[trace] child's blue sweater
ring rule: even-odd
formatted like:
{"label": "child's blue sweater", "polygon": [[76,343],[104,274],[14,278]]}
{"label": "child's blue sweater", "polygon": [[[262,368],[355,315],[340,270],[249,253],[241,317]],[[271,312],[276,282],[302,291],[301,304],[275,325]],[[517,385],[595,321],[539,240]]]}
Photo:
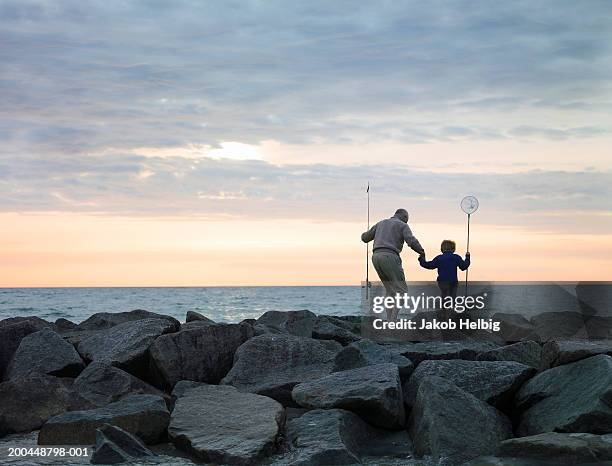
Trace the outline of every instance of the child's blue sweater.
{"label": "child's blue sweater", "polygon": [[437,281],[441,282],[458,283],[457,270],[458,266],[463,272],[470,266],[470,258],[468,255],[464,261],[459,255],[449,252],[445,252],[437,256],[430,261],[426,261],[421,255],[419,258],[419,262],[422,267],[432,270],[434,269],[438,269],[438,276]]}

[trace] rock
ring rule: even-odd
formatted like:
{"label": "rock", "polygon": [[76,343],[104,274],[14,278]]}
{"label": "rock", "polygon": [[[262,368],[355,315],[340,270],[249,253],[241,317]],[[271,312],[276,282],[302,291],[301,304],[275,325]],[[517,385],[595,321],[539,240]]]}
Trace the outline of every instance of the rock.
{"label": "rock", "polygon": [[38,445],[91,445],[95,444],[96,430],[105,424],[110,424],[121,428],[138,437],[148,444],[155,444],[160,442],[164,437],[170,416],[162,397],[153,395],[140,394],[136,395],[129,395],[117,402],[91,410],[75,411],[67,412],[51,418],[42,426],[38,439]]}
{"label": "rock", "polygon": [[235,354],[233,367],[222,381],[223,384],[231,385],[242,391],[256,393],[273,398],[286,406],[292,406],[291,391],[297,383],[318,378],[331,373],[335,356],[338,351],[338,346],[331,346],[313,339],[287,335],[276,335],[266,334],[252,338],[239,347]]}
{"label": "rock", "polygon": [[472,360],[476,360],[480,354],[499,347],[497,344],[486,341],[454,341],[450,342],[438,341],[426,341],[428,342],[410,343],[399,343],[386,345],[393,351],[409,359],[416,365],[425,360],[447,360],[451,359]]}
{"label": "rock", "polygon": [[269,398],[249,393],[242,393],[230,386],[204,385],[187,391],[182,397],[177,399],[168,430],[169,436],[174,444],[205,462],[246,465],[257,463],[275,449],[284,424],[284,410],[280,404]]}
{"label": "rock", "polygon": [[163,334],[174,332],[178,330],[178,326],[165,319],[144,319],[131,322],[126,322],[98,332],[85,338],[78,344],[77,348],[82,357],[87,361],[106,362],[123,369],[141,378],[147,378],[149,370],[149,348],[156,338]]}
{"label": "rock", "polygon": [[94,314],[77,326],[81,330],[102,330],[111,328],[117,325],[146,319],[162,319],[171,323],[174,327],[178,329],[180,325],[179,321],[173,317],[144,310],[132,310],[134,311],[122,312],[103,312]]}
{"label": "rock", "polygon": [[81,358],[72,345],[66,342],[56,333],[47,327],[39,331],[29,334],[22,339],[19,346],[7,368],[6,375],[7,379],[26,376],[33,373],[39,373],[53,375],[60,377],[75,377],[83,370],[85,366]]}
{"label": "rock", "polygon": [[59,318],[54,322],[54,327],[57,332],[61,333],[78,329],[78,324],[75,323],[67,319],[63,318]]}
{"label": "rock", "polygon": [[138,458],[153,458],[157,456],[142,443],[140,439],[120,428],[109,424],[105,424],[96,431],[96,441],[95,448],[90,461],[93,464],[117,464],[131,462]]}
{"label": "rock", "polygon": [[599,354],[606,354],[612,356],[612,340],[576,340],[572,341],[555,341],[547,342],[543,348],[543,359],[547,361],[551,367],[567,364]]}
{"label": "rock", "polygon": [[0,321],[0,381],[4,379],[6,369],[15,352],[19,346],[21,341],[25,336],[38,331],[47,326],[35,320],[16,320],[16,318],[11,318]]}
{"label": "rock", "polygon": [[518,389],[531,377],[537,372],[534,368],[516,362],[496,361],[433,360],[422,362],[413,373],[408,382],[404,386],[404,401],[409,407],[414,405],[419,387],[423,380],[429,376],[436,376],[450,381],[479,399],[502,409],[509,405]]}
{"label": "rock", "polygon": [[44,328],[49,328],[53,329],[53,324],[39,317],[35,316],[25,316],[21,317],[17,316],[0,320],[0,328],[18,323],[26,322],[30,322],[33,326],[40,330]]}
{"label": "rock", "polygon": [[612,432],[612,357],[607,355],[597,355],[586,359],[547,370],[539,374],[524,385],[516,395],[516,406],[523,411],[518,429],[519,435],[526,436],[549,432],[584,432],[598,434],[606,434]]}
{"label": "rock", "polygon": [[89,408],[89,404],[74,393],[71,387],[71,380],[62,379],[42,374],[32,374],[26,377],[19,377],[0,384],[0,437],[11,433],[28,432],[39,428],[51,417],[69,410]]}
{"label": "rock", "polygon": [[517,457],[540,458],[550,460],[557,458],[558,464],[568,464],[595,463],[612,460],[612,434],[602,436],[585,433],[554,433],[550,432],[532,436],[509,439],[500,443],[497,455],[503,457]]}
{"label": "rock", "polygon": [[322,410],[318,409],[310,411],[289,422],[287,426],[287,439],[290,447],[290,451],[273,464],[283,465],[290,464],[295,466],[308,465],[331,465],[360,464],[364,456],[381,452],[380,456],[390,457],[397,456],[409,456],[411,452],[411,443],[405,431],[395,432],[381,431],[370,426],[354,413],[339,409]]}
{"label": "rock", "polygon": [[415,452],[418,456],[431,455],[437,462],[447,457],[450,461],[443,464],[458,464],[476,457],[495,453],[500,442],[513,436],[511,422],[499,411],[445,379],[430,376],[425,378],[420,385],[409,421],[409,432],[414,444]]}
{"label": "rock", "polygon": [[535,331],[539,336],[541,341],[546,341],[572,339],[587,339],[588,335],[583,314],[576,312],[564,311],[566,312],[548,312],[542,313],[531,318],[531,322],[535,327]]}
{"label": "rock", "polygon": [[312,337],[313,330],[317,321],[317,316],[313,313],[307,310],[302,310],[298,311],[267,311],[260,317],[256,321],[255,325],[267,327],[271,333],[286,333],[298,336],[307,337]]}
{"label": "rock", "polygon": [[508,342],[529,341],[540,341],[535,325],[525,318],[522,314],[506,313],[496,313],[492,315],[492,320],[500,322],[500,329],[499,333],[502,338]]}
{"label": "rock", "polygon": [[215,323],[214,321],[195,311],[188,311],[186,315],[186,323],[197,321],[199,321],[211,323]]}
{"label": "rock", "polygon": [[164,397],[168,397],[164,393],[147,383],[124,371],[105,362],[93,362],[84,370],[74,382],[73,389],[78,395],[87,400],[95,407],[100,407],[119,400],[129,394],[150,394]]}
{"label": "rock", "polygon": [[378,364],[334,373],[318,379],[303,382],[295,386],[292,392],[293,400],[301,406],[314,409],[328,409],[335,408],[344,409],[354,412],[371,424],[380,427],[392,429],[400,429],[404,427],[405,419],[401,382],[397,365],[393,364]]}
{"label": "rock", "polygon": [[214,384],[218,384],[231,368],[236,349],[255,334],[251,325],[245,324],[211,324],[196,327],[170,334],[161,336],[155,340],[150,349],[151,369],[155,376],[158,386],[171,389],[179,380],[189,380]]}
{"label": "rock", "polygon": [[407,380],[410,376],[414,368],[414,366],[410,360],[403,356],[392,351],[388,348],[384,346],[367,339],[363,339],[352,343],[342,349],[336,356],[334,362],[333,372],[335,372],[372,365],[390,363],[397,364],[401,380]]}
{"label": "rock", "polygon": [[169,408],[172,413],[177,399],[183,396],[190,390],[201,386],[208,385],[208,384],[202,382],[198,382],[183,380],[175,384],[174,389],[172,390],[170,403]]}
{"label": "rock", "polygon": [[313,329],[312,333],[312,337],[316,339],[329,340],[335,340],[343,345],[347,345],[362,338],[357,332],[357,329],[356,325],[341,319],[330,316],[319,316]]}
{"label": "rock", "polygon": [[537,342],[531,341],[523,341],[501,347],[479,354],[476,360],[483,361],[513,361],[533,367],[539,370],[547,368],[548,364],[542,359],[542,347]]}

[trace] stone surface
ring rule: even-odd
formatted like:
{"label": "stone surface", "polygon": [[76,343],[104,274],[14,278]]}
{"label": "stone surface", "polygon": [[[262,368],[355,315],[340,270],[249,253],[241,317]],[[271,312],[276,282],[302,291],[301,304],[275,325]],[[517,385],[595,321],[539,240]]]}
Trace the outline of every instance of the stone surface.
{"label": "stone surface", "polygon": [[401,379],[405,380],[409,378],[414,368],[414,366],[409,359],[395,352],[384,346],[367,339],[363,339],[352,343],[342,349],[335,357],[333,371],[336,372],[371,365],[389,363],[397,364]]}
{"label": "stone surface", "polygon": [[148,459],[155,458],[157,455],[146,447],[139,438],[120,428],[109,424],[105,424],[96,430],[96,440],[95,449],[90,460],[92,464],[118,464],[132,462],[137,459],[141,458]]}
{"label": "stone surface", "polygon": [[448,380],[481,400],[500,408],[506,408],[512,400],[515,393],[523,384],[527,380],[535,374],[536,369],[516,362],[496,361],[435,360],[423,361],[416,369],[409,380],[404,386],[404,401],[409,407],[414,405],[420,385],[427,376],[436,376]]}
{"label": "stone surface", "polygon": [[231,385],[242,391],[256,393],[274,398],[285,406],[294,404],[291,398],[291,391],[297,383],[318,378],[331,373],[334,359],[340,347],[337,343],[330,344],[312,339],[288,335],[274,335],[266,334],[252,338],[239,347],[235,354],[233,366],[221,383]]}
{"label": "stone surface", "polygon": [[173,410],[177,399],[185,395],[186,392],[194,388],[199,387],[205,385],[209,385],[202,382],[198,382],[183,380],[176,383],[171,393],[171,399],[169,408],[171,412]]}
{"label": "stone surface", "polygon": [[192,322],[196,321],[201,322],[215,323],[214,321],[203,315],[195,311],[188,311],[186,314],[186,323]]}
{"label": "stone surface", "polygon": [[418,391],[415,404],[409,420],[409,432],[414,444],[415,452],[418,456],[431,455],[436,462],[446,458],[445,464],[459,464],[482,455],[494,454],[500,442],[513,436],[511,422],[499,411],[445,379],[430,376],[423,380]]}
{"label": "stone surface", "polygon": [[78,344],[77,349],[83,358],[87,361],[107,362],[140,377],[146,378],[149,371],[149,348],[156,338],[163,334],[174,332],[178,329],[178,325],[164,319],[143,319],[119,324],[106,330],[100,331],[84,339]]}
{"label": "stone surface", "polygon": [[312,337],[313,330],[317,321],[317,316],[313,313],[307,310],[302,310],[298,311],[267,311],[260,317],[256,321],[254,325],[266,327],[270,333],[286,333],[298,336],[307,337]]}
{"label": "stone surface", "polygon": [[606,354],[612,356],[612,340],[577,340],[573,341],[555,341],[547,342],[543,348],[543,358],[548,362],[551,367],[567,364],[599,354]]}
{"label": "stone surface", "polygon": [[547,312],[539,314],[531,318],[530,322],[534,325],[536,334],[540,337],[540,341],[548,341],[570,339],[585,339],[589,337],[585,323],[585,317],[582,313],[566,311],[564,312]]}
{"label": "stone surface", "polygon": [[238,347],[254,335],[253,327],[248,324],[212,324],[201,325],[174,333],[161,336],[155,340],[150,349],[151,371],[158,386],[170,389],[180,380],[188,380],[216,384],[226,375],[232,366],[235,353]]}
{"label": "stone surface", "polygon": [[354,412],[372,425],[392,429],[400,429],[404,427],[405,417],[401,384],[397,364],[378,364],[334,373],[316,380],[306,381],[295,386],[292,392],[293,400],[301,406],[314,409],[320,408],[325,409],[337,408],[344,409]]}
{"label": "stone surface", "polygon": [[111,328],[117,325],[140,320],[149,319],[162,319],[166,320],[178,328],[180,324],[178,320],[172,317],[144,310],[132,310],[134,311],[120,312],[103,312],[94,314],[78,325],[80,330],[102,330]]}
{"label": "stone surface", "polygon": [[362,338],[359,334],[359,326],[352,322],[331,316],[319,316],[312,331],[312,337],[317,339],[328,340],[335,340],[343,345],[347,345]]}
{"label": "stone surface", "polygon": [[4,379],[6,369],[21,341],[25,336],[38,331],[47,326],[36,320],[16,320],[12,318],[0,321],[0,381]]}
{"label": "stone surface", "polygon": [[119,401],[99,408],[88,410],[67,412],[51,418],[42,426],[38,439],[39,445],[91,445],[95,444],[96,430],[105,424],[110,424],[121,428],[138,437],[148,444],[155,444],[160,442],[164,437],[170,416],[162,397],[152,395],[139,394],[135,395],[129,395]]}
{"label": "stone surface", "polygon": [[241,393],[231,386],[205,385],[189,390],[177,400],[168,430],[169,436],[176,446],[192,454],[202,461],[215,463],[244,465],[255,464],[275,449],[285,421],[283,407],[277,402],[269,398],[249,393]]}
{"label": "stone surface", "polygon": [[612,357],[607,355],[598,355],[580,361],[546,370],[536,376],[524,385],[516,395],[516,406],[523,411],[518,429],[519,435],[525,436],[548,432],[586,432],[598,434],[612,433]]}
{"label": "stone surface", "polygon": [[612,461],[612,434],[602,436],[585,433],[544,433],[539,435],[509,439],[500,443],[497,456],[504,457],[517,457],[540,458],[550,461],[556,457],[559,464],[598,463],[602,461]]}
{"label": "stone surface", "polygon": [[160,396],[167,398],[165,394],[156,388],[126,372],[105,362],[92,362],[76,379],[73,385],[73,389],[78,395],[87,400],[94,406],[100,407],[119,400],[129,394],[150,394]]}
{"label": "stone surface", "polygon": [[500,322],[500,329],[499,333],[502,338],[508,342],[527,341],[540,341],[540,337],[537,333],[535,325],[528,320],[521,314],[509,313],[496,313],[492,315],[492,319]]}
{"label": "stone surface", "polygon": [[275,465],[283,465],[290,464],[295,466],[310,465],[326,465],[361,464],[365,456],[378,456],[408,458],[412,452],[411,443],[406,431],[391,432],[373,428],[355,414],[345,410],[337,409],[323,410],[319,409],[310,411],[288,422],[287,429],[287,442],[289,446],[289,452],[273,463]]}
{"label": "stone surface", "polygon": [[515,361],[535,368],[539,370],[547,368],[548,364],[542,358],[542,348],[539,343],[532,341],[523,341],[501,347],[479,354],[476,360],[485,361]]}
{"label": "stone surface", "polygon": [[397,343],[387,345],[391,350],[409,359],[416,365],[426,360],[447,360],[451,359],[472,360],[476,360],[480,354],[499,347],[497,344],[486,341],[426,341],[428,342],[410,343]]}
{"label": "stone surface", "polygon": [[60,333],[73,330],[78,329],[78,324],[75,323],[67,319],[63,318],[59,318],[55,321],[54,326],[55,330]]}
{"label": "stone surface", "polygon": [[26,376],[33,373],[39,373],[53,375],[60,377],[75,377],[83,370],[85,366],[81,358],[73,346],[65,341],[55,332],[47,328],[30,334],[22,339],[7,368],[6,375],[7,379]]}
{"label": "stone surface", "polygon": [[76,395],[71,388],[71,381],[41,374],[33,374],[23,378],[16,378],[0,384],[0,436],[20,432],[28,432],[39,428],[51,417],[72,409],[82,409],[90,406],[87,402]]}

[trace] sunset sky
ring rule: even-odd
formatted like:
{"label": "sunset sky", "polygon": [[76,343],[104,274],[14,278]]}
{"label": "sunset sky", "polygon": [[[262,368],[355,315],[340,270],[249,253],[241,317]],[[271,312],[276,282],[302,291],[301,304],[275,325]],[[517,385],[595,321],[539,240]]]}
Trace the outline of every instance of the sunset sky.
{"label": "sunset sky", "polygon": [[[482,205],[473,218],[471,278],[486,280],[612,280],[612,3],[608,1],[420,2],[271,1],[203,2],[190,1],[146,2],[0,0],[0,287],[37,286],[292,285],[359,284],[365,273],[365,247],[358,239],[366,224],[366,184],[370,182],[373,221],[389,216],[400,206],[411,212],[410,226],[432,257],[444,238],[456,239],[460,254],[465,250],[465,216],[458,207],[462,196],[476,194]],[[402,254],[408,279],[434,279],[434,273],[417,268],[416,255],[409,250]]]}

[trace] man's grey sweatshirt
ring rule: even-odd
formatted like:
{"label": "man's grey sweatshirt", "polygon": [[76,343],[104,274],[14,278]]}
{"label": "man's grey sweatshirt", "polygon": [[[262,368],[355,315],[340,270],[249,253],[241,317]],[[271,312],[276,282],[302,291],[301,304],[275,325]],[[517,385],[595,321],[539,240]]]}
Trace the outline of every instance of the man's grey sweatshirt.
{"label": "man's grey sweatshirt", "polygon": [[402,251],[404,242],[412,249],[419,254],[423,254],[424,250],[419,242],[413,235],[407,223],[394,216],[379,222],[373,226],[368,231],[363,233],[361,237],[362,241],[366,243],[374,240],[373,251],[380,249],[392,250],[398,254]]}

